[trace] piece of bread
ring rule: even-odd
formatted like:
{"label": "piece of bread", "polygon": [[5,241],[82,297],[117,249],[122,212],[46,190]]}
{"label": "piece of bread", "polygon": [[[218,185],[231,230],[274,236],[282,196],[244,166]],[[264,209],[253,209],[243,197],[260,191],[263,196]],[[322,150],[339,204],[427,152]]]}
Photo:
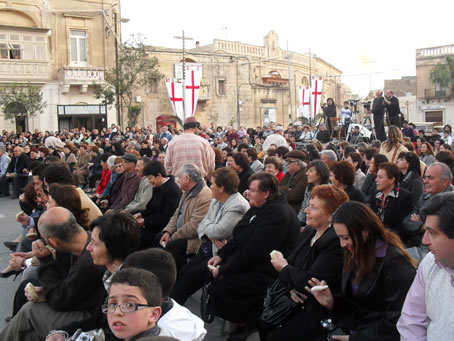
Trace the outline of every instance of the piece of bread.
{"label": "piece of bread", "polygon": [[321,291],[326,289],[329,287],[326,285],[318,285],[314,286],[311,288],[311,292],[313,292],[313,293]]}
{"label": "piece of bread", "polygon": [[39,295],[37,293],[33,284],[32,283],[28,283],[26,286],[28,293],[32,300],[37,300],[39,299]]}
{"label": "piece of bread", "polygon": [[20,211],[16,216],[16,220],[18,221],[20,217],[20,216],[25,214],[24,211]]}
{"label": "piece of bread", "polygon": [[39,235],[35,232],[30,232],[26,234],[26,238],[29,238],[36,237]]}
{"label": "piece of bread", "polygon": [[270,254],[271,259],[275,260],[279,257],[276,256],[281,253],[279,252],[281,251],[273,250]]}

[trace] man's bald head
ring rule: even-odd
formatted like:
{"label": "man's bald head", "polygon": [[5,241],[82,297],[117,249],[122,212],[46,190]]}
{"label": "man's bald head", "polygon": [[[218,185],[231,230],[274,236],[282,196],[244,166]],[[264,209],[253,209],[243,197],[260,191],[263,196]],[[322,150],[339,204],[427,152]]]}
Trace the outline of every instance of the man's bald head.
{"label": "man's bald head", "polygon": [[47,240],[52,237],[64,242],[70,242],[72,238],[83,230],[81,226],[77,222],[74,216],[70,211],[65,208],[61,207],[55,207],[48,210],[41,215],[38,225],[38,228],[42,236]]}

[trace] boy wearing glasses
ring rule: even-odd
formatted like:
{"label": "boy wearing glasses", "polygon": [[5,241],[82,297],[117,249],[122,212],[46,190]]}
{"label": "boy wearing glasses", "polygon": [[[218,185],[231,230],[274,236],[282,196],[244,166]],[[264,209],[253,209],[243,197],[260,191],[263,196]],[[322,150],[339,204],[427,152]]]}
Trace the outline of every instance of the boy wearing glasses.
{"label": "boy wearing glasses", "polygon": [[153,273],[140,269],[132,268],[128,268],[119,271],[113,276],[110,289],[107,303],[102,307],[103,312],[107,314],[108,323],[111,330],[116,337],[128,341],[134,341],[143,340],[151,336],[156,336],[160,334],[161,330],[156,324],[161,315],[162,292],[160,281]]}

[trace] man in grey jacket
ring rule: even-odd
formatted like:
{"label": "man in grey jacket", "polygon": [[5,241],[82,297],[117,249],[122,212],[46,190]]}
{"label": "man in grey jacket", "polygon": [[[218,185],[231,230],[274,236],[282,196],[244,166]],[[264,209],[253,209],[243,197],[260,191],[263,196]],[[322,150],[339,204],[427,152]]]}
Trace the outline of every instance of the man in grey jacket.
{"label": "man in grey jacket", "polygon": [[414,237],[414,246],[407,249],[416,260],[421,260],[428,251],[428,249],[422,245],[422,236],[424,233],[423,227],[425,218],[421,213],[421,211],[432,197],[439,193],[450,192],[454,191],[454,187],[451,185],[452,181],[452,174],[448,166],[442,163],[436,162],[429,166],[426,171],[424,178],[424,188],[425,192],[419,200],[415,208],[403,221],[403,227],[406,233]]}
{"label": "man in grey jacket", "polygon": [[238,192],[239,178],[236,172],[230,167],[217,169],[212,175],[212,183],[211,187],[212,199],[207,214],[198,226],[197,232],[202,242],[198,252],[189,263],[182,267],[179,274],[173,291],[171,297],[176,300],[179,304],[183,304],[192,294],[202,287],[205,276],[208,272],[207,263],[212,256],[217,255],[217,251],[224,246],[231,237],[234,228],[244,215],[249,209],[249,204],[245,198]]}

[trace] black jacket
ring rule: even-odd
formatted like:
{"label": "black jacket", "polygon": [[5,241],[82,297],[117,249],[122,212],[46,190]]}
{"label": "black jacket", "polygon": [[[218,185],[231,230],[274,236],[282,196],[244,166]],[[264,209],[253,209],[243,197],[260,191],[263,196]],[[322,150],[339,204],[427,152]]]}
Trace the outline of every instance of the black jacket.
{"label": "black jacket", "polygon": [[224,277],[236,273],[243,272],[252,277],[258,273],[269,278],[275,278],[278,274],[270,262],[270,253],[274,250],[280,250],[286,257],[290,253],[294,246],[299,234],[300,224],[294,211],[288,204],[285,195],[281,194],[276,200],[268,200],[261,208],[251,207],[235,227],[233,231],[233,237],[218,253],[223,260],[220,267],[219,271]]}
{"label": "black jacket", "polygon": [[393,96],[389,101],[392,103],[390,104],[385,103],[386,108],[389,116],[391,117],[398,116],[400,113],[400,108],[399,101],[397,97]]}
{"label": "black jacket", "polygon": [[[7,173],[25,174],[23,169],[28,169],[29,171],[29,162],[30,160],[25,153],[23,153],[18,157],[14,156],[12,157],[7,169]],[[17,159],[17,163],[16,165],[16,161]]]}
{"label": "black jacket", "polygon": [[[314,236],[316,232],[312,227],[307,226],[301,234],[297,246],[292,253],[287,259],[289,263],[279,274],[279,280],[281,284],[291,289],[295,289],[306,295],[305,287],[308,285],[308,281],[313,277],[325,280],[328,284],[332,292],[339,292],[342,274],[343,264],[343,252],[340,246],[339,239],[333,228],[329,228],[311,247],[311,240]],[[301,340],[301,335],[304,335],[304,340],[318,340],[317,336],[321,336],[323,332],[320,322],[328,317],[326,309],[320,305],[312,295],[308,295],[303,305],[304,309],[298,307],[282,322],[281,326],[272,332],[271,340]],[[263,321],[259,324],[261,334],[266,334],[268,329],[275,329]],[[265,335],[261,335],[263,339],[267,339]]]}
{"label": "black jacket", "polygon": [[333,228],[329,228],[316,242],[312,247],[310,246],[311,240],[314,236],[316,232],[313,228],[306,226],[299,239],[298,244],[287,260],[289,264],[280,272],[279,277],[282,282],[299,291],[304,293],[309,280],[314,277],[325,280],[331,288],[339,285],[342,274],[343,264],[343,251],[340,246],[339,239]]}
{"label": "black jacket", "polygon": [[240,182],[238,187],[238,191],[241,195],[242,194],[248,189],[248,181],[250,176],[254,174],[254,172],[249,166],[248,168],[244,170],[240,173],[238,173],[240,180]]}
{"label": "black jacket", "polygon": [[[52,309],[63,312],[68,311],[91,311],[98,306],[99,297],[105,294],[105,290],[103,284],[102,279],[105,269],[104,267],[94,265],[92,257],[88,251],[84,250],[82,254],[77,257],[71,254],[57,252],[56,260],[53,260],[51,256],[40,258],[41,264],[38,269],[38,278],[45,290],[46,301]],[[90,233],[88,235],[87,245],[90,240]]]}
{"label": "black jacket", "polygon": [[377,178],[371,173],[366,173],[366,178],[361,189],[361,190],[365,197],[366,203],[370,208],[372,206],[371,205],[375,203],[374,199],[377,191],[375,179]]}
{"label": "black jacket", "polygon": [[400,187],[405,189],[409,191],[411,193],[412,199],[412,206],[415,207],[420,199],[424,192],[424,184],[423,180],[419,177],[418,177],[411,171],[410,171],[403,177],[401,182],[400,183]]}
{"label": "black jacket", "polygon": [[337,115],[336,111],[336,107],[333,103],[333,105],[326,105],[323,109],[325,115],[329,118],[336,117]]}
{"label": "black jacket", "polygon": [[92,161],[93,165],[91,168],[92,174],[98,176],[100,179],[101,177],[103,172],[103,168],[101,162],[101,154],[97,154],[97,156],[92,158]]}
{"label": "black jacket", "polygon": [[331,139],[329,131],[325,130],[327,131],[319,131],[316,136],[316,139],[320,141],[322,143],[328,143],[330,140]]}
{"label": "black jacket", "polygon": [[345,190],[345,191],[349,197],[349,200],[352,201],[357,201],[362,203],[366,203],[366,200],[364,195],[363,192],[362,192],[353,185],[349,185]]}
{"label": "black jacket", "polygon": [[169,176],[169,179],[159,187],[154,187],[152,199],[148,203],[145,210],[141,212],[142,216],[144,219],[144,227],[149,230],[160,231],[165,227],[174,213],[178,206],[182,192],[177,184],[176,184],[173,176]]}
{"label": "black jacket", "polygon": [[373,103],[371,111],[374,115],[384,115],[385,105],[383,97],[376,97],[373,101]]}
{"label": "black jacket", "polygon": [[386,227],[399,235],[404,243],[408,243],[406,235],[402,225],[405,218],[413,209],[411,193],[402,188],[397,187],[386,197],[387,203],[385,208],[381,213],[380,206],[380,198],[381,192],[377,192],[375,199],[375,204],[371,205],[372,210],[376,213]]}
{"label": "black jacket", "polygon": [[[417,203],[413,210],[406,216],[401,225],[404,232],[406,236],[410,239],[413,244],[411,245],[406,244],[409,247],[419,245],[421,245],[422,239],[424,232],[422,229],[425,220],[425,216],[421,215],[421,211],[428,202],[432,197],[432,193],[424,193],[420,198]],[[421,216],[421,221],[412,221],[410,217],[414,214]],[[454,188],[451,184],[449,187],[445,189],[442,193],[447,192],[454,192]]]}
{"label": "black jacket", "polygon": [[346,331],[355,331],[350,334],[349,341],[399,341],[400,337],[396,327],[405,298],[415,276],[415,270],[407,258],[396,247],[388,245],[384,257],[376,257],[376,262],[372,273],[360,282],[356,293],[352,294],[352,284],[354,273],[352,269],[344,273],[342,279],[342,296],[335,296],[333,314],[335,325],[342,328]]}

